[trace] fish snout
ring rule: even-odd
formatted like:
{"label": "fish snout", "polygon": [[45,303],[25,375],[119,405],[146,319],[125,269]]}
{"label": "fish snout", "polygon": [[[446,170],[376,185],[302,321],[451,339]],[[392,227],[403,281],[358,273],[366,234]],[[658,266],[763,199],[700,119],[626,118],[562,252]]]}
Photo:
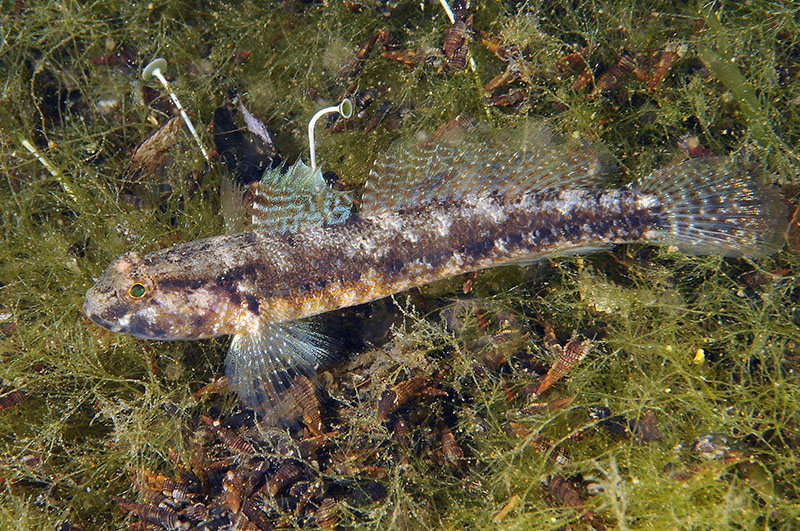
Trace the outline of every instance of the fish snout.
{"label": "fish snout", "polygon": [[89,320],[102,327],[113,332],[120,332],[122,327],[118,322],[101,316],[102,312],[98,311],[99,303],[97,294],[95,288],[90,288],[87,292],[82,307],[82,312]]}

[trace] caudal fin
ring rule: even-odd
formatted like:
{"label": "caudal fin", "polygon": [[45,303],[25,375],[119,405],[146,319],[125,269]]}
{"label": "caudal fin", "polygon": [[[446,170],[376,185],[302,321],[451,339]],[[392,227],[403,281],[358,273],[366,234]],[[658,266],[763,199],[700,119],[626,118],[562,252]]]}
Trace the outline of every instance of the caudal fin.
{"label": "caudal fin", "polygon": [[782,233],[787,223],[786,208],[777,191],[760,183],[758,177],[736,162],[725,158],[704,158],[687,160],[656,171],[631,187],[638,192],[653,195],[665,210],[668,222],[666,227],[651,236],[652,240],[675,245],[684,251],[694,254],[719,254],[733,256],[765,256],[779,249],[784,242]]}

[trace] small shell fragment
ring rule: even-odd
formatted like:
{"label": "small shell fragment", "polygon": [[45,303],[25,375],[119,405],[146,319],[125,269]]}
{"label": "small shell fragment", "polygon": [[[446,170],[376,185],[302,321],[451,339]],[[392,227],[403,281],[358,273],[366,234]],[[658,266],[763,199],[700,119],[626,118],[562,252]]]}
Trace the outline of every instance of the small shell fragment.
{"label": "small shell fragment", "polygon": [[417,376],[403,381],[396,384],[382,393],[378,402],[378,410],[377,417],[380,422],[385,421],[389,415],[405,404],[408,400],[424,386],[425,382],[425,378],[421,376]]}
{"label": "small shell fragment", "polygon": [[565,506],[576,508],[581,508],[584,504],[584,500],[572,486],[562,477],[560,475],[554,474],[549,477],[548,484],[548,489],[550,492],[558,502]]}
{"label": "small shell fragment", "polygon": [[556,345],[550,348],[557,353],[557,359],[550,368],[536,391],[536,395],[540,395],[554,383],[564,376],[588,354],[593,349],[594,345],[589,339],[578,339],[577,334],[573,334],[572,338],[563,348]]}

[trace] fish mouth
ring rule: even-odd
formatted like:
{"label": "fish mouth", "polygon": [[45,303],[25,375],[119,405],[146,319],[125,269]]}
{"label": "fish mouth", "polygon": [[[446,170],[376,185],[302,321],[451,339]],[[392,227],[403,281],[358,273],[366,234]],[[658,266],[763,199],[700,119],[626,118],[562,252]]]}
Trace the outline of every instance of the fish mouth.
{"label": "fish mouth", "polygon": [[114,318],[110,319],[104,318],[100,313],[93,312],[89,298],[83,302],[82,310],[85,316],[94,323],[105,329],[115,333],[120,333],[147,340],[160,340],[164,341],[176,339],[167,329],[155,326],[139,316],[133,315],[125,315],[121,320]]}
{"label": "fish mouth", "polygon": [[113,332],[122,332],[122,327],[117,323],[103,319],[99,314],[93,312],[90,307],[88,299],[83,302],[82,311],[85,316],[90,320],[101,327]]}
{"label": "fish mouth", "polygon": [[122,328],[119,324],[104,320],[96,314],[85,314],[90,320],[101,327],[106,329],[112,332],[119,333],[123,332]]}

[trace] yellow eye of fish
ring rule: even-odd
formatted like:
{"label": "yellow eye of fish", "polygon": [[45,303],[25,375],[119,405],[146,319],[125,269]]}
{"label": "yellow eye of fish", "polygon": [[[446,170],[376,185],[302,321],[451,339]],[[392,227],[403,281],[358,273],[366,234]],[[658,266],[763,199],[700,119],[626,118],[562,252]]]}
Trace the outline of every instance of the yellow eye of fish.
{"label": "yellow eye of fish", "polygon": [[146,289],[144,285],[140,283],[135,283],[129,288],[128,293],[131,298],[138,299],[144,296],[146,292]]}

